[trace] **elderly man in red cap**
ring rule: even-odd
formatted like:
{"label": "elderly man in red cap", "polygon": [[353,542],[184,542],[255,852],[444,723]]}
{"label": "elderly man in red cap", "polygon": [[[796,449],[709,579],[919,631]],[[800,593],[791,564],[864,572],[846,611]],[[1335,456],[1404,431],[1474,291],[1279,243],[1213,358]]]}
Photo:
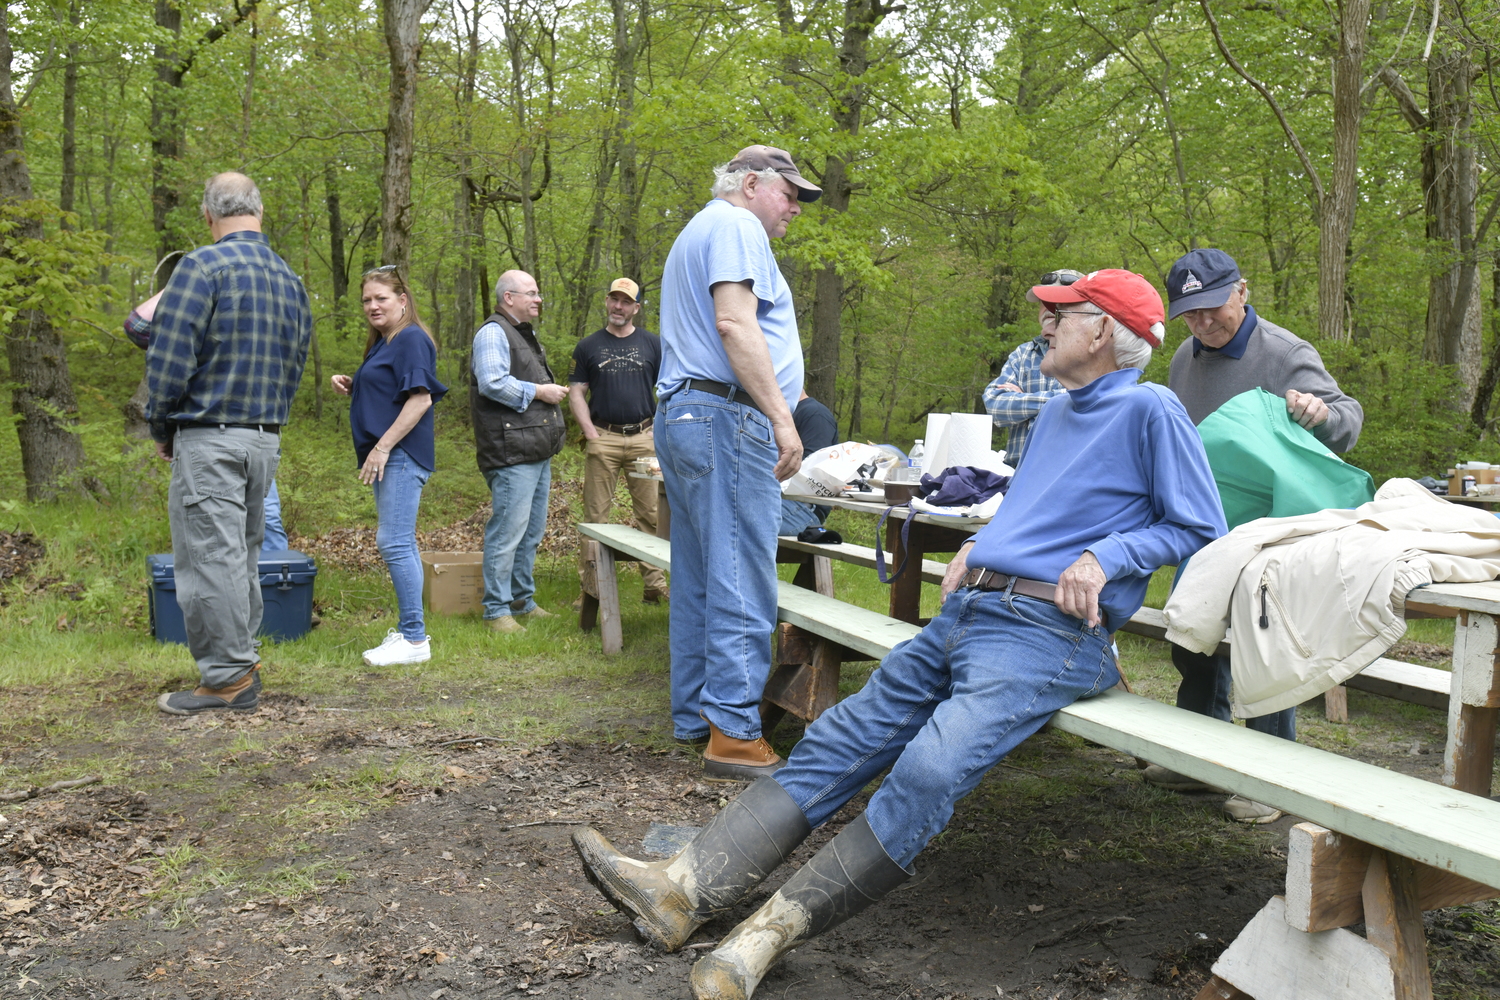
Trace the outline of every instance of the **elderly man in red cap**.
{"label": "elderly man in red cap", "polygon": [[[1181,561],[1224,532],[1223,514],[1199,436],[1177,398],[1158,384],[1137,384],[1165,319],[1160,297],[1145,279],[1123,270],[1103,270],[1068,286],[1037,286],[1036,295],[1057,308],[1042,369],[1067,389],[1042,407],[1029,453],[996,517],[954,558],[943,584],[943,610],[920,634],[892,651],[862,689],[813,722],[781,771],[758,781],[717,815],[678,856],[650,864],[620,855],[596,830],[584,829],[573,837],[590,877],[648,940],[667,951],[681,947],[700,924],[728,910],[768,876],[807,835],[883,772],[886,776],[862,813],[694,966],[690,982],[696,998],[748,998],[771,965],[792,948],[855,915],[913,875],[915,859],[985,773],[1061,708],[1114,686],[1119,679],[1110,633],[1141,607],[1152,572]],[[1079,470],[1090,470],[1088,503],[1078,503]]]}

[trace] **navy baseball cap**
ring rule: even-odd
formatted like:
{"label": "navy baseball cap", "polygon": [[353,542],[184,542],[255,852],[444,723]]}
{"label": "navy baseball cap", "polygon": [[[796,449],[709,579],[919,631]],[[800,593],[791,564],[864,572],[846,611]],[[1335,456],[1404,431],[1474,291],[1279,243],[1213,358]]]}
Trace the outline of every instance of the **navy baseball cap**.
{"label": "navy baseball cap", "polygon": [[1172,320],[1188,310],[1217,308],[1227,302],[1241,276],[1236,261],[1219,249],[1198,249],[1185,254],[1174,263],[1169,272],[1166,283],[1169,305],[1168,318]]}

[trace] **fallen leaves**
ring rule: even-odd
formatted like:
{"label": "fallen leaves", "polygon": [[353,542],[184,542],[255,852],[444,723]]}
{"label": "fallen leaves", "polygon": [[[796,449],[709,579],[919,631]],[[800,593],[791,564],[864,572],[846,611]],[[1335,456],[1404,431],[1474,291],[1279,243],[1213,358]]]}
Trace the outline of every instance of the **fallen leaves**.
{"label": "fallen leaves", "polygon": [[29,913],[40,900],[33,898],[0,898],[0,909],[6,917],[21,913]]}

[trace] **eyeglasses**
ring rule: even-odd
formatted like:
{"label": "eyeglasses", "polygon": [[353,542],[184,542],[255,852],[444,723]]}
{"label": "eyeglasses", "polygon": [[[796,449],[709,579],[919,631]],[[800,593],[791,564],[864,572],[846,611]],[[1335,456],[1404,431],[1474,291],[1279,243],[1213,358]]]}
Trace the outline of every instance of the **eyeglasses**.
{"label": "eyeglasses", "polygon": [[1058,309],[1053,311],[1053,315],[1059,318],[1057,321],[1060,325],[1062,316],[1073,314],[1089,316],[1101,316],[1105,315],[1102,311],[1080,310],[1068,310]]}
{"label": "eyeglasses", "polygon": [[1069,286],[1085,277],[1083,273],[1068,269],[1060,269],[1045,274],[1036,284],[1041,285],[1056,285]]}
{"label": "eyeglasses", "polygon": [[519,296],[523,296],[541,299],[543,295],[538,291],[534,290],[528,291],[508,290],[503,294],[513,294]]}

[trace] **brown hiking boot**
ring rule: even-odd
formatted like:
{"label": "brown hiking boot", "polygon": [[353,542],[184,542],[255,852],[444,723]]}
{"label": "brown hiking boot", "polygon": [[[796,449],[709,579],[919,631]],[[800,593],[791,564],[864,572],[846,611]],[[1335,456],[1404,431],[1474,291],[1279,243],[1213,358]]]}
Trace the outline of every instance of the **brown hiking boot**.
{"label": "brown hiking boot", "polygon": [[669,602],[670,598],[669,588],[664,588],[658,589],[648,588],[643,591],[642,603],[650,605],[658,605]]}
{"label": "brown hiking boot", "polygon": [[784,761],[763,737],[750,740],[741,740],[725,735],[710,721],[710,732],[708,744],[704,752],[704,768],[706,776],[744,780],[754,780],[762,776],[772,774],[784,765]]}
{"label": "brown hiking boot", "polygon": [[501,633],[523,633],[527,630],[518,622],[514,616],[508,614],[485,620],[486,627],[493,631]]}
{"label": "brown hiking boot", "polygon": [[255,712],[258,707],[258,697],[261,690],[260,667],[259,663],[231,684],[219,688],[209,688],[201,685],[194,690],[162,694],[157,700],[158,708],[165,713],[183,716],[196,715],[206,711],[225,710],[244,712]]}

